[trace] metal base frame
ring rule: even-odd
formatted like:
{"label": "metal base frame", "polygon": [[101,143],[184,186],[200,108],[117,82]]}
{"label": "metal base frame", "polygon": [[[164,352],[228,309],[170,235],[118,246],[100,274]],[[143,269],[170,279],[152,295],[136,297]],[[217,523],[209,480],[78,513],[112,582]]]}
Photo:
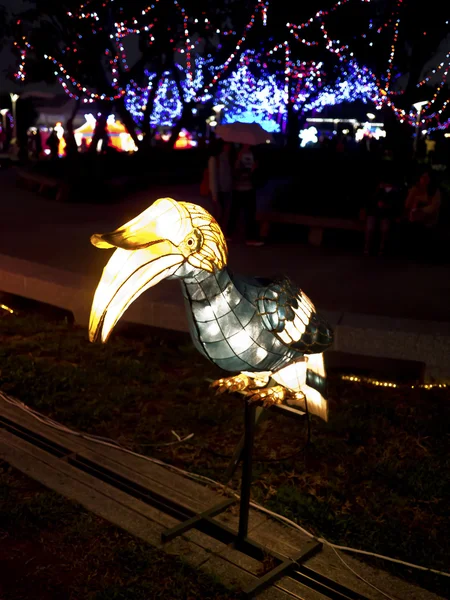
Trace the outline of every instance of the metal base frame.
{"label": "metal base frame", "polygon": [[[322,550],[322,543],[312,540],[307,542],[292,556],[287,558],[248,538],[248,528],[255,426],[261,417],[263,410],[246,400],[244,418],[245,432],[243,438],[237,446],[224,477],[228,483],[242,458],[242,474],[238,533],[234,532],[229,527],[213,518],[237,502],[231,498],[178,524],[162,533],[162,541],[167,542],[193,528],[197,529],[255,559],[261,561],[270,556],[277,565],[258,579],[242,591],[247,598],[253,598],[286,574],[310,588],[317,591],[334,600],[367,600],[362,596],[328,578],[322,576],[307,568],[302,564]],[[298,411],[292,411],[292,415],[303,418],[306,416]],[[281,410],[285,407],[275,407]]]}

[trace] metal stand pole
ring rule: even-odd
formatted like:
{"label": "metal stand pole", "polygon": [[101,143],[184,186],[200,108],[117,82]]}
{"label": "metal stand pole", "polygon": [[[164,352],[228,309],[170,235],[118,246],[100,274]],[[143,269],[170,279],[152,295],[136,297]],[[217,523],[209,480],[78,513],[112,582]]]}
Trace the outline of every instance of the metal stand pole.
{"label": "metal stand pole", "polygon": [[[273,584],[284,575],[288,575],[300,582],[308,589],[315,590],[334,600],[368,600],[362,596],[326,577],[318,574],[303,564],[322,549],[322,543],[312,539],[302,544],[302,549],[292,551],[289,557],[283,556],[248,538],[248,534],[254,436],[256,424],[264,410],[246,400],[244,406],[244,436],[237,445],[228,469],[233,473],[238,463],[242,459],[242,472],[239,523],[237,533],[222,522],[216,521],[213,517],[224,511],[233,504],[234,500],[227,500],[199,514],[191,514],[174,527],[162,532],[162,541],[166,542],[194,528],[205,533],[227,545],[233,544],[237,550],[261,562],[269,555],[275,560],[276,566],[262,576],[256,577],[250,585],[242,590],[245,598],[251,599]],[[272,409],[294,417],[302,416],[297,409],[274,405]]]}
{"label": "metal stand pole", "polygon": [[[231,459],[228,466],[223,479],[224,484],[227,485],[233,476],[239,464],[242,459],[244,449],[245,439],[245,432],[244,434],[238,443],[234,451]],[[255,417],[254,421],[256,426],[262,418],[264,411],[263,407],[257,407],[255,413]]]}
{"label": "metal stand pole", "polygon": [[238,536],[237,540],[239,544],[246,539],[248,531],[248,525],[250,502],[250,495],[252,479],[252,461],[255,426],[255,414],[256,408],[254,404],[247,401],[245,403],[245,413],[244,422],[245,428],[243,454],[242,480],[241,487],[240,510]]}

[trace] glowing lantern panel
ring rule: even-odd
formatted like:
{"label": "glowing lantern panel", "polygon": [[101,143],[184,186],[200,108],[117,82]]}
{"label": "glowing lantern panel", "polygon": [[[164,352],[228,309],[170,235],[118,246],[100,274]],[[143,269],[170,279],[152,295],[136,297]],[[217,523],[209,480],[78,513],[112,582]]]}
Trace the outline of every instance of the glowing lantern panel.
{"label": "glowing lantern panel", "polygon": [[317,313],[310,299],[287,279],[276,281],[242,278],[231,274],[227,268],[227,245],[219,225],[207,211],[196,205],[164,198],[157,201],[137,217],[110,233],[92,235],[91,242],[99,248],[117,248],[105,267],[94,297],[89,328],[90,340],[105,342],[116,324],[131,303],[145,291],[165,279],[178,279],[182,286],[192,338],[197,349],[206,357],[224,370],[240,374],[217,380],[214,385],[220,392],[241,390],[254,400],[267,405],[284,402],[304,409],[307,401],[310,412],[327,419],[326,379],[322,352],[332,344],[333,336],[331,328]]}

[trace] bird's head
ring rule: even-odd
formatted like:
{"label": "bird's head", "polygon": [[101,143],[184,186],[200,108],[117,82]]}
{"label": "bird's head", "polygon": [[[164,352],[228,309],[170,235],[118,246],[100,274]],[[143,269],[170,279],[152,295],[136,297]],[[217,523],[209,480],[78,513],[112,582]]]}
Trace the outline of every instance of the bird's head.
{"label": "bird's head", "polygon": [[226,265],[227,257],[226,241],[218,224],[208,212],[199,206],[190,203],[178,202],[169,198],[161,198],[134,219],[112,232],[103,234],[94,234],[91,238],[92,244],[100,248],[117,248],[104,269],[101,279],[96,290],[90,315],[89,336],[90,342],[99,339],[103,342],[107,340],[112,330],[129,305],[145,291],[165,278],[187,277],[197,270],[212,272],[223,269]]}

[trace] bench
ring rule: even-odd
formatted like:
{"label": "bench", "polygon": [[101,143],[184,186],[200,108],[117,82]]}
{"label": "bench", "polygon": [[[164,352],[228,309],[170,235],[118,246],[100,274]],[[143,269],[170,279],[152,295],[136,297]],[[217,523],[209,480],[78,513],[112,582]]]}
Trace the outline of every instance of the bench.
{"label": "bench", "polygon": [[49,191],[56,192],[55,200],[60,201],[65,200],[67,195],[67,191],[66,187],[62,181],[39,173],[22,169],[17,169],[17,177],[19,182],[26,185],[30,189],[36,190],[40,194],[44,194]]}
{"label": "bench", "polygon": [[257,219],[260,224],[260,233],[262,238],[267,238],[271,223],[283,223],[301,225],[307,226],[309,229],[308,240],[311,245],[320,246],[323,239],[323,233],[325,229],[337,229],[357,231],[365,231],[365,224],[363,220],[330,217],[316,216],[271,211],[261,212],[257,215]]}

